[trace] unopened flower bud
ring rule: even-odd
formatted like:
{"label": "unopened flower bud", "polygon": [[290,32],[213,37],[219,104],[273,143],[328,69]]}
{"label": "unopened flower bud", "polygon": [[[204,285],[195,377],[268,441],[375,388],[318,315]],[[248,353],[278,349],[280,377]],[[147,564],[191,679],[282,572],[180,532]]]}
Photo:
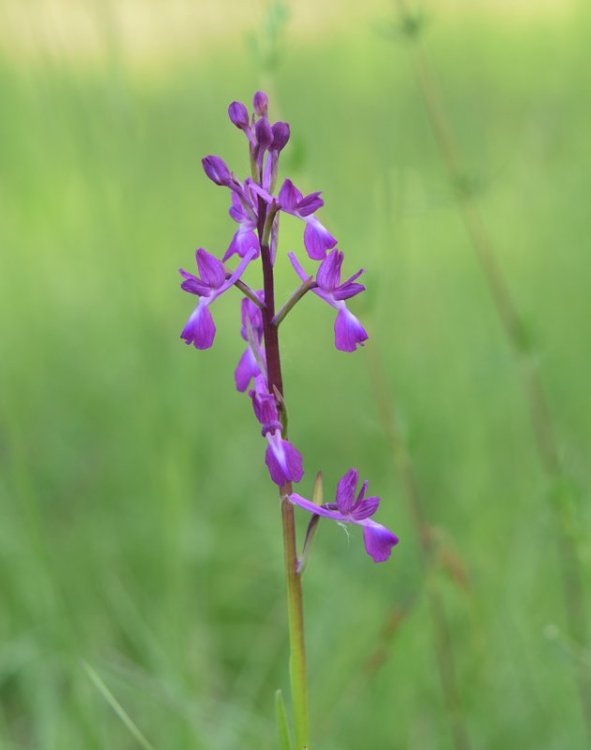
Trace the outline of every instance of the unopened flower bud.
{"label": "unopened flower bud", "polygon": [[273,136],[273,142],[270,148],[275,151],[281,151],[288,143],[290,136],[290,128],[288,123],[279,121],[273,124],[272,128]]}
{"label": "unopened flower bud", "polygon": [[262,91],[257,91],[254,96],[253,101],[253,105],[255,113],[259,116],[262,117],[267,115],[268,103],[268,98],[266,94]]}
{"label": "unopened flower bud", "polygon": [[273,131],[267,119],[263,117],[256,122],[255,129],[257,144],[264,150],[268,149],[272,145],[274,138]]}
{"label": "unopened flower bud", "polygon": [[207,176],[216,184],[222,186],[228,186],[231,180],[231,174],[226,164],[220,157],[210,155],[202,158],[202,166]]}
{"label": "unopened flower bud", "polygon": [[231,121],[236,127],[242,130],[246,129],[249,124],[249,117],[247,108],[242,102],[234,101],[228,106],[228,114]]}

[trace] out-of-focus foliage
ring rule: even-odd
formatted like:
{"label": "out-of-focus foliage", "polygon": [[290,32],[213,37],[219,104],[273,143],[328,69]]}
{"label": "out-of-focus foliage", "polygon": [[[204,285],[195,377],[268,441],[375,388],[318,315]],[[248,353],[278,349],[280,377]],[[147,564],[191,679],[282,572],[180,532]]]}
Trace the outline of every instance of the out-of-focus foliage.
{"label": "out-of-focus foliage", "polygon": [[[0,63],[0,316],[0,737],[4,747],[67,750],[135,747],[128,729],[87,676],[87,662],[154,748],[275,748],[274,689],[287,686],[287,652],[279,513],[249,402],[233,390],[232,370],[241,352],[238,293],[217,303],[218,336],[213,350],[202,353],[186,348],[178,337],[193,302],[178,290],[177,267],[190,265],[196,245],[221,253],[232,235],[226,193],[213,187],[199,170],[200,155],[219,152],[239,174],[249,169],[241,136],[224,118],[230,99],[247,99],[262,80],[248,41],[265,12],[229,15],[227,36],[213,22],[207,39],[188,4],[170,4],[196,43],[127,57],[129,41],[159,26],[161,4],[144,1],[134,24],[101,2],[84,7],[103,52],[87,56],[76,4],[62,4],[45,18],[49,43],[7,35]],[[263,80],[293,135],[283,166],[304,191],[324,189],[323,219],[347,252],[348,271],[367,268],[368,299],[352,307],[371,324],[372,340],[384,361],[432,522],[447,550],[456,549],[468,573],[469,592],[443,578],[442,588],[451,619],[467,724],[480,747],[548,750],[585,747],[572,676],[572,660],[590,657],[566,642],[552,522],[516,369],[461,223],[416,88],[404,45],[377,33],[391,6],[373,2],[349,4],[337,15],[294,4],[282,36],[281,65]],[[478,198],[513,293],[532,333],[567,467],[577,489],[584,564],[591,570],[588,537],[591,347],[588,326],[591,268],[587,211],[591,194],[589,13],[583,9],[523,3],[509,13],[483,3],[480,9],[427,8],[427,44],[467,165],[482,187]],[[305,577],[313,726],[319,749],[450,748],[448,725],[440,693],[417,545],[371,388],[367,351],[349,356],[333,351],[331,312],[310,296],[284,323],[282,331],[291,436],[305,456],[304,495],[322,468],[327,490],[353,464],[384,499],[380,519],[402,537],[390,563],[378,567],[339,528],[320,524]],[[301,247],[301,227],[287,219],[282,226],[281,253]],[[297,283],[285,257],[279,258],[280,289],[286,295]],[[17,25],[25,3],[5,3],[1,11]],[[381,643],[385,660],[368,663]],[[31,4],[31,29],[40,31]]]}

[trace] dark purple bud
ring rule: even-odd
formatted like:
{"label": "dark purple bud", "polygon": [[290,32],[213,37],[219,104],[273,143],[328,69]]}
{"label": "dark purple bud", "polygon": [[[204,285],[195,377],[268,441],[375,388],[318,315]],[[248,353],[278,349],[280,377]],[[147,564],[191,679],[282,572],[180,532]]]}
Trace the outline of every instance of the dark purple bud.
{"label": "dark purple bud", "polygon": [[264,150],[268,149],[273,142],[274,137],[272,129],[266,118],[262,118],[255,124],[255,133],[258,146]]}
{"label": "dark purple bud", "polygon": [[247,108],[242,102],[234,101],[228,106],[228,114],[231,121],[236,127],[242,130],[246,129],[249,124],[249,117]]}
{"label": "dark purple bud", "polygon": [[277,151],[281,151],[288,143],[290,136],[290,127],[288,123],[279,121],[273,124],[272,128],[273,134],[273,142],[270,149]]}
{"label": "dark purple bud", "polygon": [[226,164],[220,157],[210,155],[202,158],[202,166],[207,176],[216,184],[222,186],[228,186],[231,180],[231,174]]}
{"label": "dark purple bud", "polygon": [[253,107],[256,114],[261,117],[266,116],[268,107],[268,98],[266,94],[262,91],[257,91],[254,96],[253,101]]}

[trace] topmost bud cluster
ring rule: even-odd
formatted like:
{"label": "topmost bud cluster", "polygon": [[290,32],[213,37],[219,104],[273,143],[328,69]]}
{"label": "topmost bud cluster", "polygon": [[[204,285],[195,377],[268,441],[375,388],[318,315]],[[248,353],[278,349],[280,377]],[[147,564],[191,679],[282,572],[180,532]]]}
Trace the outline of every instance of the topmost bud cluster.
{"label": "topmost bud cluster", "polygon": [[[231,122],[238,128],[244,132],[249,141],[252,177],[266,190],[272,192],[277,176],[277,170],[279,155],[290,139],[290,128],[288,122],[278,121],[271,125],[267,117],[268,109],[268,97],[263,91],[256,91],[253,100],[253,115],[249,117],[248,109],[242,102],[234,101],[229,105],[228,112]],[[263,169],[263,162],[266,151],[268,155],[265,169]]]}

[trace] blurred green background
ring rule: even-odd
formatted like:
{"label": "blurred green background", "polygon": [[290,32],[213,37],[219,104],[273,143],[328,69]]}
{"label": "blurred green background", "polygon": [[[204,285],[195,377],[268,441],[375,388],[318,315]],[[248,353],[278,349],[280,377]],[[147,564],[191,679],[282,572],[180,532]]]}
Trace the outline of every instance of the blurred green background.
{"label": "blurred green background", "polygon": [[[0,471],[0,747],[51,750],[140,747],[84,670],[87,663],[155,748],[274,749],[273,690],[288,683],[280,518],[248,399],[234,392],[232,372],[243,345],[238,333],[239,295],[228,294],[216,303],[217,340],[211,352],[196,352],[178,339],[194,300],[178,290],[178,266],[192,267],[195,246],[221,253],[232,236],[226,194],[209,183],[199,167],[202,154],[222,154],[239,175],[248,171],[244,141],[226,119],[226,105],[264,85],[272,95],[272,115],[290,121],[293,135],[281,168],[305,191],[324,190],[322,218],[346,252],[347,271],[366,267],[368,292],[351,307],[369,324],[412,459],[441,548],[461,559],[470,584],[464,589],[442,570],[436,575],[450,618],[465,722],[476,748],[586,748],[572,666],[591,655],[566,637],[553,521],[516,366],[465,231],[420,98],[405,43],[385,36],[396,10],[387,0],[276,3],[227,1],[59,2],[3,0],[0,4]],[[425,41],[467,167],[482,186],[479,203],[502,267],[533,338],[566,466],[577,491],[582,560],[589,592],[591,339],[588,328],[591,269],[589,248],[591,19],[587,2],[431,2]],[[413,748],[447,750],[453,746],[438,675],[416,537],[371,385],[373,361],[367,349],[350,356],[333,350],[331,310],[307,297],[281,329],[292,439],[305,455],[304,495],[322,468],[328,494],[344,470],[355,465],[384,501],[378,518],[402,537],[388,565],[373,565],[353,528],[349,540],[337,525],[321,525],[305,580],[314,750]],[[280,249],[301,251],[301,225],[284,221]],[[277,263],[281,293],[288,294],[296,280],[284,256]]]}

